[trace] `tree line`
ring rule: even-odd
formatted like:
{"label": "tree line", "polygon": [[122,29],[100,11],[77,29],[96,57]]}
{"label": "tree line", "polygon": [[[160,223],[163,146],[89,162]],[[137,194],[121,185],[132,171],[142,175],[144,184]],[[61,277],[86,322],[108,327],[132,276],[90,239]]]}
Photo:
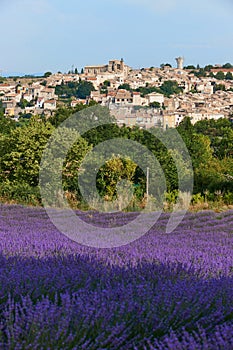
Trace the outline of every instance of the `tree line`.
{"label": "tree line", "polygon": [[[194,175],[194,185],[193,198],[207,198],[212,201],[220,198],[227,204],[233,203],[233,126],[231,119],[207,120],[200,121],[193,125],[188,117],[184,119],[176,129],[156,129],[156,133],[152,130],[148,131],[135,126],[131,128],[126,126],[118,126],[106,107],[97,106],[109,123],[105,125],[95,126],[93,121],[93,128],[89,127],[87,132],[78,135],[75,142],[63,161],[62,180],[63,188],[67,198],[71,198],[77,207],[85,204],[79,189],[78,178],[79,173],[84,170],[80,168],[86,154],[99,144],[109,139],[120,138],[135,141],[145,146],[157,159],[165,176],[167,196],[174,198],[178,195],[179,182],[174,155],[180,159],[183,168],[182,173],[184,180],[190,176],[188,168],[182,154],[177,155],[174,134],[178,131],[186,145],[191,158]],[[59,125],[75,112],[86,110],[86,106],[79,104],[76,109],[68,108],[61,108],[56,111],[55,115],[47,120],[34,116],[26,124],[20,125],[2,116],[0,118],[0,195],[3,200],[10,200],[37,204],[41,204],[39,185],[39,174],[41,158],[46,145],[50,137]],[[117,183],[121,180],[127,180],[133,185],[134,193],[134,205],[143,203],[146,191],[146,173],[128,157],[124,156],[119,149],[119,153],[114,155],[107,161],[103,163],[96,175],[96,184],[99,195],[106,200],[113,200],[117,198]],[[62,142],[68,142],[74,130],[68,128],[63,130],[66,136]],[[171,141],[170,148],[166,148],[161,140],[165,137]],[[156,186],[153,174],[150,174],[150,187]],[[48,168],[52,170],[51,164],[47,164]]]}

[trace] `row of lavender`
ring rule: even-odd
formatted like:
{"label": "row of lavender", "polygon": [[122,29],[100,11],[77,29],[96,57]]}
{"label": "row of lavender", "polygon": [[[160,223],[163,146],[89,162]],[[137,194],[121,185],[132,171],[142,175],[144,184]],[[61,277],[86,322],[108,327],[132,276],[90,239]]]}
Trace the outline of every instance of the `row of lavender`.
{"label": "row of lavender", "polygon": [[[79,245],[61,234],[49,220],[43,208],[26,208],[19,206],[0,206],[1,223],[0,235],[0,349],[7,349],[126,349],[233,349],[233,339],[233,210],[219,214],[207,211],[196,214],[188,213],[177,229],[171,235],[164,232],[170,214],[163,214],[153,228],[142,238],[126,246],[112,249],[96,249]],[[135,218],[135,213],[123,213],[103,215],[96,213],[85,213],[77,212],[83,219],[96,225],[96,231],[102,227],[120,225]]]}

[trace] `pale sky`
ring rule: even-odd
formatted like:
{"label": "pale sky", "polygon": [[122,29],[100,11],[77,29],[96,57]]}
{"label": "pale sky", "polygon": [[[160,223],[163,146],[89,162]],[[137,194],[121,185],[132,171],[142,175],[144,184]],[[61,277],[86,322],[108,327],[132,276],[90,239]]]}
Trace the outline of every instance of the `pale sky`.
{"label": "pale sky", "polygon": [[105,64],[111,59],[124,59],[125,63],[134,68],[158,66],[162,63],[169,63],[176,66],[175,57],[184,56],[186,65],[190,64],[201,65],[231,62],[233,65],[233,1],[227,0],[197,0],[193,1],[181,0],[0,0],[1,27],[0,62],[0,69],[4,75],[14,72],[18,72],[27,74],[50,71],[55,72],[59,71],[66,72],[71,69],[73,64],[79,71],[86,65]]}

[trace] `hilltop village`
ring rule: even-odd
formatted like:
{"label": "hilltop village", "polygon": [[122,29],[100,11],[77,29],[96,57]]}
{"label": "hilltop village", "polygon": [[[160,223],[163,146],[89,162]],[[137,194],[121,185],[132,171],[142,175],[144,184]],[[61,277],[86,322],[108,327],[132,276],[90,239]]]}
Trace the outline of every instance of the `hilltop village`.
{"label": "hilltop village", "polygon": [[118,124],[130,126],[138,125],[143,128],[158,127],[177,127],[184,117],[189,116],[193,124],[200,120],[211,119],[228,118],[232,116],[233,110],[233,66],[229,63],[223,65],[207,66],[203,68],[191,66],[183,67],[183,57],[177,57],[175,69],[169,64],[163,64],[158,68],[154,67],[134,69],[125,64],[124,60],[111,60],[105,65],[86,66],[80,73],[76,69],[65,74],[60,72],[55,74],[48,72],[42,77],[16,77],[4,79],[0,77],[0,103],[4,115],[15,120],[33,115],[43,115],[47,118],[53,115],[60,106],[68,106],[75,109],[78,104],[89,104],[93,101],[110,109],[111,114],[115,116]]}

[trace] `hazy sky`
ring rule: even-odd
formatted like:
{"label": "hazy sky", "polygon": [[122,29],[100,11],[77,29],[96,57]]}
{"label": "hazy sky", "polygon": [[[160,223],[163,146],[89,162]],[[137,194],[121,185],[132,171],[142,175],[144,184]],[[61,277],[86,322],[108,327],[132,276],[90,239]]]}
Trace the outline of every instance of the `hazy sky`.
{"label": "hazy sky", "polygon": [[0,9],[1,17],[0,26],[1,30],[0,53],[0,69],[5,74],[12,72],[32,73],[50,71],[54,72],[71,70],[72,64],[80,70],[83,66],[93,64],[105,64],[110,59],[117,59],[124,58],[125,62],[133,68],[158,66],[162,63],[170,63],[175,66],[175,56],[185,56],[185,65],[198,63],[202,65],[229,62],[233,63],[233,1],[223,0],[197,0],[193,1],[181,0],[7,0],[0,0]]}

